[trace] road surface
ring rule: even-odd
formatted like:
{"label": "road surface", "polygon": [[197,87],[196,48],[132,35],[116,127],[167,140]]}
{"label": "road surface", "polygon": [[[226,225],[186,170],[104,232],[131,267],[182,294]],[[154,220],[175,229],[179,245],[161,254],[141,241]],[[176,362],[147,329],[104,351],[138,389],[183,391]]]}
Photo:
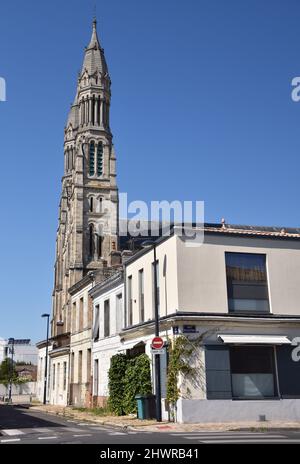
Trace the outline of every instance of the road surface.
{"label": "road surface", "polygon": [[300,431],[291,431],[287,430],[270,432],[184,432],[150,432],[135,430],[129,430],[117,427],[97,425],[89,422],[81,422],[34,411],[19,407],[0,405],[0,444],[52,443],[73,444],[84,444],[88,443],[101,445],[112,444],[119,446],[123,444],[131,445],[138,444],[148,445],[167,444],[177,447],[181,444],[188,445],[235,443],[300,443]]}

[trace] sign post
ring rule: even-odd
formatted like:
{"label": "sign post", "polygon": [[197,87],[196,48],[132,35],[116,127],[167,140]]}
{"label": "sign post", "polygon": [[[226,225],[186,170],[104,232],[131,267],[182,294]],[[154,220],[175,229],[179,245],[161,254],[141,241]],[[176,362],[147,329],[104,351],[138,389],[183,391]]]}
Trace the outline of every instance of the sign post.
{"label": "sign post", "polygon": [[[155,338],[160,338],[159,335],[160,331],[159,324],[160,315],[159,317],[159,306],[158,283],[158,262],[156,254],[156,242],[145,241],[142,245],[145,248],[152,247],[154,256],[154,298],[155,320]],[[155,363],[155,383],[156,405],[156,418],[157,422],[162,422],[161,401],[161,384],[160,361],[160,356],[157,354],[154,355]]]}
{"label": "sign post", "polygon": [[159,422],[161,422],[161,390],[160,367],[160,355],[164,353],[164,343],[163,339],[159,336],[155,336],[152,340],[151,345],[151,351],[154,356],[155,366],[155,383],[156,405],[156,417]]}

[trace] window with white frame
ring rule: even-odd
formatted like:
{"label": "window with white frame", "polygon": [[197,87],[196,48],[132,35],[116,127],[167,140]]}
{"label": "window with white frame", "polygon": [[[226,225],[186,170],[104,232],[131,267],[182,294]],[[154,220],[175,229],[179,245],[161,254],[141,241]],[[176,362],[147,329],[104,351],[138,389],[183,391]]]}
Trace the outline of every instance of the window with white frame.
{"label": "window with white frame", "polygon": [[159,262],[157,259],[156,263],[156,267],[154,261],[152,264],[152,289],[153,299],[152,297],[153,305],[153,319],[155,316],[155,266],[156,268],[157,286],[156,285],[157,298],[158,314],[160,311],[160,296],[159,277]]}
{"label": "window with white frame", "polygon": [[132,276],[129,276],[127,282],[127,292],[128,310],[128,317],[127,322],[129,326],[131,326],[133,322],[133,308],[132,289]]}
{"label": "window with white frame", "polygon": [[231,252],[225,252],[226,266],[227,287],[228,299],[229,312],[243,311],[258,312],[269,312],[269,302],[266,263],[266,255],[262,254]]}
{"label": "window with white frame", "polygon": [[122,318],[123,312],[123,296],[121,292],[120,294],[116,295],[116,333],[119,333],[121,330],[123,326]]}
{"label": "window with white frame", "polygon": [[104,337],[106,337],[110,336],[110,300],[108,299],[104,301]]}
{"label": "window with white frame", "polygon": [[145,318],[144,297],[144,269],[140,269],[139,272],[139,307],[140,321],[141,323],[144,322]]}
{"label": "window with white frame", "polygon": [[98,341],[99,339],[99,320],[100,308],[99,304],[94,306],[94,322],[93,333],[93,337],[94,341]]}

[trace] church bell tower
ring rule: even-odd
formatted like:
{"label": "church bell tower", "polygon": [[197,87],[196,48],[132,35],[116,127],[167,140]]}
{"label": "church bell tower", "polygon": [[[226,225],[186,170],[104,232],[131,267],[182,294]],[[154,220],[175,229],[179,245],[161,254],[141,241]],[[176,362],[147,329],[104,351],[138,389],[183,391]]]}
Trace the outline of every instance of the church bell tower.
{"label": "church bell tower", "polygon": [[98,38],[96,20],[93,20],[91,41],[85,50],[82,68],[78,78],[76,95],[68,116],[64,139],[64,174],[62,180],[62,187],[56,245],[55,280],[53,295],[52,337],[70,331],[71,322],[68,289],[79,281],[90,271],[99,271],[114,264],[114,257],[118,251],[118,191],[116,183],[116,160],[110,127],[111,82],[105,57]]}

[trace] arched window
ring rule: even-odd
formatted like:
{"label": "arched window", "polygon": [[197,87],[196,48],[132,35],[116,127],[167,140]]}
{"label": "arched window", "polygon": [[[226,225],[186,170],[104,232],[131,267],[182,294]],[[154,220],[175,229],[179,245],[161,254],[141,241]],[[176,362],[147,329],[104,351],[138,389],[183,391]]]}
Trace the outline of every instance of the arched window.
{"label": "arched window", "polygon": [[90,144],[89,159],[89,175],[92,176],[95,174],[95,144],[93,140]]}
{"label": "arched window", "polygon": [[94,203],[94,199],[92,196],[90,199],[90,212],[93,212]]}
{"label": "arched window", "polygon": [[94,254],[94,228],[93,224],[90,224],[89,229],[89,255],[92,257]]}
{"label": "arched window", "polygon": [[97,148],[97,176],[101,176],[103,173],[103,143],[101,142],[99,142]]}
{"label": "arched window", "polygon": [[101,196],[99,199],[99,212],[102,213],[103,211],[103,199]]}

